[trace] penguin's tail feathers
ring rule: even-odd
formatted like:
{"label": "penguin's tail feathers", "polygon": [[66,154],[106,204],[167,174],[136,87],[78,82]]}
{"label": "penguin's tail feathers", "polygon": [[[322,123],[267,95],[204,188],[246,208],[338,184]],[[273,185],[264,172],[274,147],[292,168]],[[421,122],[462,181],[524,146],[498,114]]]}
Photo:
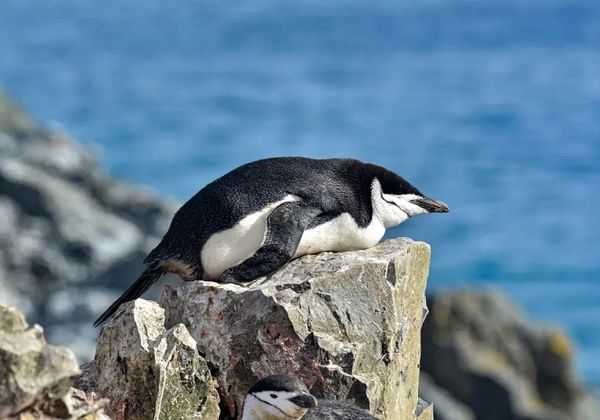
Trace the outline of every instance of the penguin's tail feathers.
{"label": "penguin's tail feathers", "polygon": [[153,264],[144,270],[144,271],[135,281],[118,299],[114,301],[106,311],[94,322],[93,326],[97,327],[102,324],[115,313],[121,304],[131,301],[139,297],[147,290],[164,274],[165,270],[158,264]]}

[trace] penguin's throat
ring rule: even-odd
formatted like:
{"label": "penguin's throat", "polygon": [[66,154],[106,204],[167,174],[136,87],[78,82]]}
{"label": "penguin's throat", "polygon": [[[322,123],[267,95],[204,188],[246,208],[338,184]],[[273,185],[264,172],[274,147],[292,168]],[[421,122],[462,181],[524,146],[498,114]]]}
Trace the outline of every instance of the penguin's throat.
{"label": "penguin's throat", "polygon": [[410,216],[407,212],[403,211],[395,202],[396,198],[395,198],[382,192],[381,183],[375,178],[372,183],[371,188],[371,194],[372,216],[373,219],[378,219],[385,229],[396,226],[408,219]]}

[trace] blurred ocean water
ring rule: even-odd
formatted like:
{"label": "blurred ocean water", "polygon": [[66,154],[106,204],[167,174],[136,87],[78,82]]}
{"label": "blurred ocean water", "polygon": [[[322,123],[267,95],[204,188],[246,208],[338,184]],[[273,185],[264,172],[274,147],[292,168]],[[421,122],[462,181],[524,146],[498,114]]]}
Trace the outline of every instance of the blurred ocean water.
{"label": "blurred ocean water", "polygon": [[110,172],[182,201],[209,181],[244,162],[273,155],[349,156],[383,165],[397,171],[430,196],[447,201],[452,213],[413,219],[389,234],[406,235],[431,243],[433,255],[429,288],[468,286],[500,287],[521,303],[533,317],[566,326],[577,342],[580,369],[588,381],[600,387],[600,98],[600,1],[582,0],[367,2],[363,1],[307,2],[246,1],[241,3],[130,1],[63,1],[3,0],[0,6],[0,85],[38,117],[98,149]]}

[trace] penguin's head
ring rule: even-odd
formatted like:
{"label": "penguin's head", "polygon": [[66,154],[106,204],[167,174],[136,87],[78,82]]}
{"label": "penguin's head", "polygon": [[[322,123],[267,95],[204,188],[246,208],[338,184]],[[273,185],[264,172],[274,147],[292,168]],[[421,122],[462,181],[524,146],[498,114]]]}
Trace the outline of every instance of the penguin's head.
{"label": "penguin's head", "polygon": [[284,420],[301,419],[308,410],[308,409],[317,405],[317,400],[308,391],[304,384],[297,378],[285,375],[273,375],[261,379],[252,386],[249,390],[244,401],[242,412],[242,420]]}
{"label": "penguin's head", "polygon": [[449,208],[444,202],[432,199],[426,196],[407,181],[398,175],[384,168],[373,165],[375,174],[371,184],[371,195],[374,215],[379,218],[386,228],[396,226],[411,217],[420,214],[449,212]]}

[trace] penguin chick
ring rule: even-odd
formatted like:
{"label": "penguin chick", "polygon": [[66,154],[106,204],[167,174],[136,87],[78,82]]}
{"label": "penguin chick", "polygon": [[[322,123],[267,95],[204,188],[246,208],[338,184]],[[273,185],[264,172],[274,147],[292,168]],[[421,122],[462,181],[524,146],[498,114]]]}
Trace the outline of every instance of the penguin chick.
{"label": "penguin chick", "polygon": [[294,258],[324,251],[343,251],[365,249],[377,244],[388,228],[395,226],[415,215],[449,211],[445,203],[429,198],[400,176],[382,167],[352,159],[326,159],[320,160],[297,157],[281,157],[255,161],[239,167],[204,187],[177,211],[166,234],[158,245],[144,260],[146,269],[138,278],[95,322],[96,327],[111,316],[122,303],[138,298],[162,275],[168,272],[176,273],[184,280],[204,279],[221,282],[244,283],[272,273]]}
{"label": "penguin chick", "polygon": [[263,378],[250,388],[245,398],[242,413],[242,420],[294,420],[298,419],[309,420],[377,420],[365,410],[358,408],[346,403],[332,400],[316,400],[308,391],[303,383],[297,378],[285,375],[274,375]]}
{"label": "penguin chick", "polygon": [[317,400],[308,391],[303,383],[297,378],[285,375],[273,375],[261,379],[250,388],[244,400],[241,420],[286,420],[301,419],[311,407],[317,406]]}

